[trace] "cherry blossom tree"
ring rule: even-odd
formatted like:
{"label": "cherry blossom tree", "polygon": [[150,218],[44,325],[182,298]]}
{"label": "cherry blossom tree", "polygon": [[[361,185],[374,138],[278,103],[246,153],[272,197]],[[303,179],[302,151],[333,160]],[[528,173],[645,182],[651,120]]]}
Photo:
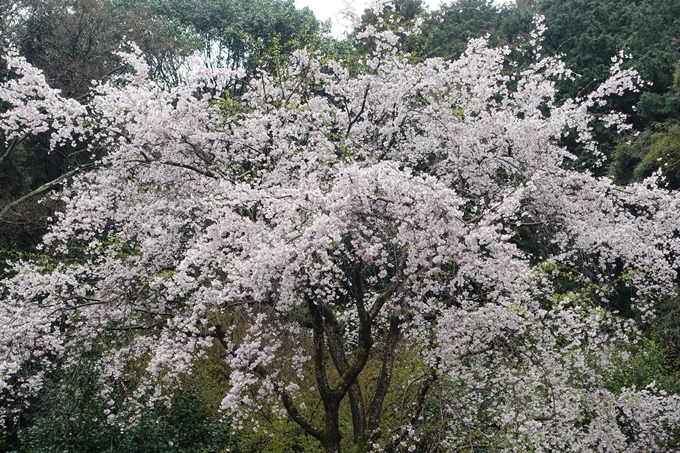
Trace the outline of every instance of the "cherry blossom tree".
{"label": "cherry blossom tree", "polygon": [[[328,451],[414,451],[420,444],[444,451],[472,451],[482,447],[510,451],[665,451],[680,422],[680,399],[657,388],[615,388],[607,382],[640,336],[635,324],[618,316],[609,301],[625,286],[631,305],[645,320],[653,316],[654,301],[677,294],[680,197],[660,187],[656,178],[626,187],[567,168],[572,156],[559,142],[568,133],[597,154],[590,130],[596,120],[624,130],[623,115],[603,112],[608,98],[635,88],[636,73],[621,68],[622,57],[614,57],[610,80],[582,98],[557,101],[555,80],[573,76],[558,59],[540,53],[540,21],[534,36],[532,66],[515,71],[507,49],[490,49],[484,40],[473,40],[457,62],[432,59],[416,64],[400,52],[398,35],[368,27],[358,38],[371,37],[375,51],[361,62],[364,71],[354,76],[341,61],[323,60],[298,50],[276,76],[262,72],[239,102],[223,97],[221,88],[244,74],[193,63],[179,86],[165,89],[147,78],[146,64],[134,54],[122,55],[133,70],[113,80],[96,85],[86,106],[61,98],[28,63],[11,52],[4,58],[15,77],[0,84],[0,97],[11,106],[0,118],[7,139],[51,130],[54,144],[82,140],[92,152],[94,169],[75,174],[58,195],[64,206],[44,240],[41,256],[15,263],[12,277],[3,281],[0,309],[0,389],[7,404],[40,389],[43,374],[55,366],[76,366],[79,357],[96,348],[105,351],[98,361],[109,423],[134,424],[144,406],[170,404],[172,391],[207,348],[221,346],[230,377],[221,406],[235,426],[266,430],[257,414],[289,417]],[[139,377],[123,402],[112,397],[131,371]],[[557,281],[566,274],[580,283],[569,291],[561,290]],[[412,371],[400,369],[400,357],[419,357]],[[351,414],[351,432],[341,430],[343,407]],[[411,373],[402,389],[393,386],[396,374]],[[530,249],[519,240],[524,231],[534,235]]]}

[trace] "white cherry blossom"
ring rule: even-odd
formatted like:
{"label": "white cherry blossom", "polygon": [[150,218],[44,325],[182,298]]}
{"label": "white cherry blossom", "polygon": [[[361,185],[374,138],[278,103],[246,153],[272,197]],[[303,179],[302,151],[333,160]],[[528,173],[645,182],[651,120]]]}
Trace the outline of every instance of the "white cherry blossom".
{"label": "white cherry blossom", "polygon": [[[432,397],[442,412],[439,445],[449,452],[480,442],[502,451],[669,451],[666,442],[680,422],[680,400],[653,387],[613,389],[606,386],[606,375],[626,360],[623,346],[638,341],[636,326],[607,310],[607,297],[623,284],[630,291],[633,307],[652,315],[655,300],[676,294],[680,251],[679,195],[657,187],[654,180],[618,188],[609,179],[565,169],[572,155],[558,143],[566,132],[595,152],[592,109],[634,87],[636,75],[615,61],[610,79],[585,97],[558,102],[554,80],[572,76],[559,59],[541,55],[537,46],[531,67],[513,75],[507,49],[490,49],[484,39],[473,40],[459,61],[427,60],[416,65],[399,52],[396,35],[368,29],[364,34],[379,44],[360,75],[352,76],[341,61],[323,62],[304,51],[296,51],[280,74],[252,79],[238,109],[229,108],[220,88],[241,74],[193,64],[177,87],[162,88],[146,77],[144,64],[134,55],[125,56],[134,72],[96,85],[86,106],[65,99],[48,87],[42,74],[13,53],[4,56],[15,76],[0,85],[0,98],[10,106],[0,123],[7,138],[50,132],[54,144],[82,139],[100,159],[94,170],[75,177],[59,195],[65,207],[44,239],[42,258],[14,263],[15,276],[2,282],[0,310],[0,391],[8,404],[40,388],[41,372],[99,346],[106,346],[99,363],[103,398],[109,399],[134,362],[141,381],[120,406],[111,404],[110,423],[133,423],[141,405],[170,404],[172,391],[206,348],[220,346],[230,373],[222,407],[238,428],[260,410],[290,417],[330,452],[340,452],[342,436],[375,451],[414,451],[424,430],[423,407]],[[407,405],[387,408],[399,353],[422,356],[422,373],[411,376]],[[590,290],[561,293],[555,285],[555,272],[568,273]],[[340,432],[339,405],[346,397],[350,402],[353,432]],[[361,376],[369,360],[382,371],[369,386]],[[520,246],[520,229],[534,233],[535,251]],[[384,413],[398,409],[402,425],[387,426]],[[311,394],[319,398],[321,417],[302,399]],[[624,118],[614,112],[603,120],[619,128]]]}

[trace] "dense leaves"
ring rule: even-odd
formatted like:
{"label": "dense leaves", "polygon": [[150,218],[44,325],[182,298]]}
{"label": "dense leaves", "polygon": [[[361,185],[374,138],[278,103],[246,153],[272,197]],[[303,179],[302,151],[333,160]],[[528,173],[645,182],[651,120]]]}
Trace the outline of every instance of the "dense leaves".
{"label": "dense leaves", "polygon": [[15,447],[18,452],[62,452],[66,451],[99,453],[103,451],[135,453],[140,452],[217,453],[231,446],[231,451],[238,451],[229,434],[229,427],[218,415],[209,411],[197,393],[187,390],[173,399],[171,408],[162,407],[146,408],[141,412],[138,423],[124,430],[107,422],[107,415],[115,403],[109,403],[98,396],[101,389],[96,371],[87,364],[81,364],[77,367],[58,373],[46,380],[44,389],[37,396],[37,405],[24,413],[21,422],[26,427],[12,426],[11,433],[18,436],[17,443],[10,435],[4,448]]}
{"label": "dense leaves", "polygon": [[533,14],[526,11],[508,5],[502,6],[483,0],[465,0],[450,3],[432,14],[424,28],[424,33],[427,37],[426,55],[432,57],[436,56],[448,59],[458,58],[466,50],[469,39],[485,37],[488,33],[490,44],[494,46],[505,46],[520,47],[526,44],[529,38]]}
{"label": "dense leaves", "polygon": [[272,50],[277,46],[292,43],[298,46],[308,45],[318,39],[323,26],[308,8],[297,9],[293,0],[227,0],[198,2],[183,0],[157,0],[146,2],[165,17],[174,19],[196,31],[204,38],[205,53],[212,63],[234,69],[244,67],[253,70],[273,57]]}

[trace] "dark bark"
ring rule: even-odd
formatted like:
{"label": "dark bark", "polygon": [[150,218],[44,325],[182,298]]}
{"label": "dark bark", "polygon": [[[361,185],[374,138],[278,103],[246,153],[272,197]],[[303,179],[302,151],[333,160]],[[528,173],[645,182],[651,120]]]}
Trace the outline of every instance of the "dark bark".
{"label": "dark bark", "polygon": [[[399,309],[395,309],[390,318],[390,326],[385,343],[385,351],[382,358],[383,363],[375,394],[367,413],[358,377],[368,361],[373,347],[372,329],[374,320],[387,303],[395,295],[401,284],[402,276],[399,268],[390,285],[377,297],[369,310],[366,306],[362,278],[363,263],[359,262],[354,265],[351,278],[353,295],[356,304],[359,321],[357,347],[349,358],[344,345],[341,327],[332,309],[322,302],[307,298],[308,317],[301,324],[313,330],[313,361],[315,377],[324,410],[324,428],[321,430],[314,427],[302,417],[284,391],[278,390],[288,413],[294,421],[306,431],[320,441],[327,453],[340,453],[342,436],[339,425],[339,415],[341,402],[348,394],[352,416],[354,445],[357,451],[363,451],[373,432],[378,432],[384,401],[391,383],[397,342],[401,333]],[[329,355],[339,376],[336,386],[331,385],[328,374],[327,361]]]}
{"label": "dark bark", "polygon": [[401,332],[400,326],[399,311],[395,310],[391,316],[389,329],[382,361],[382,368],[377,382],[375,394],[369,408],[368,424],[367,427],[369,436],[373,439],[374,433],[377,435],[380,426],[383,404],[392,379],[396,348],[397,342]]}
{"label": "dark bark", "polygon": [[[332,312],[328,309],[324,309],[325,327],[329,345],[329,351],[337,371],[341,375],[345,374],[349,366],[342,341],[340,326]],[[361,441],[366,425],[366,418],[363,398],[360,385],[357,379],[351,385],[349,389],[349,395],[352,417],[354,443]]]}

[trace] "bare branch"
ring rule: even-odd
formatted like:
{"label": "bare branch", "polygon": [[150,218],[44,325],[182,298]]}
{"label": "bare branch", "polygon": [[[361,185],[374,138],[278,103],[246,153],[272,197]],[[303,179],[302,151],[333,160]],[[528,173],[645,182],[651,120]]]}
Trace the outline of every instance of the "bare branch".
{"label": "bare branch", "polygon": [[6,151],[0,158],[0,165],[5,160],[16,147],[19,144],[28,136],[28,134],[24,134],[23,136],[13,139],[9,145]]}
{"label": "bare branch", "polygon": [[82,170],[93,167],[94,163],[89,165],[80,166],[75,169],[68,172],[52,181],[44,184],[31,192],[8,204],[0,211],[0,220],[2,220],[6,213],[13,207],[33,197],[49,191],[58,185],[63,181],[73,176]]}
{"label": "bare branch", "polygon": [[[301,415],[292,399],[286,390],[282,388],[279,382],[273,381],[274,390],[283,403],[286,410],[290,417],[302,428],[309,434],[313,436],[323,444],[325,443],[326,435],[323,430],[315,427]],[[262,365],[257,365],[254,370],[258,375],[264,379],[268,376]]]}

